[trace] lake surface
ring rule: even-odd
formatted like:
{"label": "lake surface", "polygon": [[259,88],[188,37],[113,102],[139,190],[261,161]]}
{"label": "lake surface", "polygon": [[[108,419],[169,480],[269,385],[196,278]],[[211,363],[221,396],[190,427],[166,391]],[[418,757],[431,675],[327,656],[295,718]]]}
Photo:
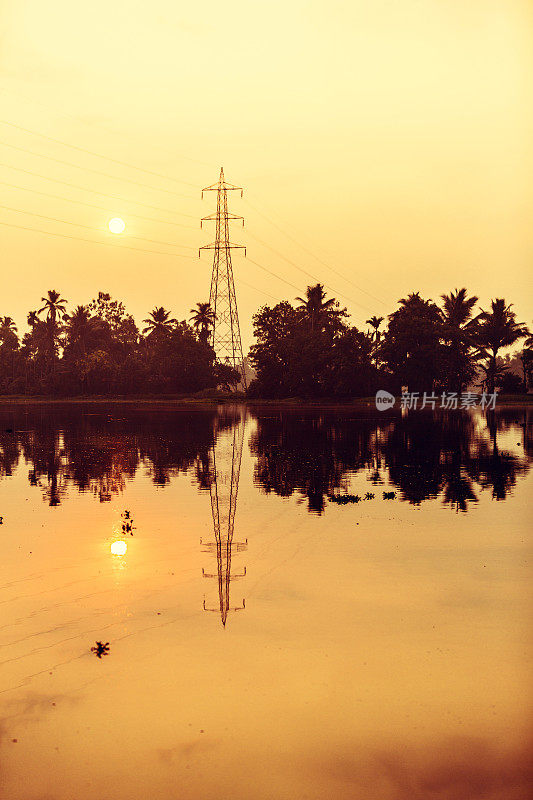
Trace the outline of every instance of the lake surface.
{"label": "lake surface", "polygon": [[[0,762],[0,800],[301,800],[525,800],[532,792],[531,743],[531,463],[533,455],[533,413],[521,408],[458,412],[294,411],[265,408],[176,409],[166,405],[0,405]],[[107,655],[90,651],[97,641],[110,644]]]}

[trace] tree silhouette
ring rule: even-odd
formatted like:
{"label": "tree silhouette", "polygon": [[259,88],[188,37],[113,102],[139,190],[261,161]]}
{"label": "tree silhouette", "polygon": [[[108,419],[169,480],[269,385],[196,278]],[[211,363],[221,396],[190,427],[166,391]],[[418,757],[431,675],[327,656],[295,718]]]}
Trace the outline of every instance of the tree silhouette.
{"label": "tree silhouette", "polygon": [[370,318],[366,320],[366,324],[370,325],[373,329],[371,336],[373,341],[379,342],[380,336],[379,328],[385,317],[378,317],[374,315]]}
{"label": "tree silhouette", "polygon": [[214,324],[215,320],[215,314],[211,307],[209,302],[198,302],[196,309],[190,309],[191,316],[190,319],[201,340],[207,343],[210,331]]}
{"label": "tree silhouette", "polygon": [[150,312],[149,317],[142,321],[147,324],[143,330],[143,334],[166,334],[172,331],[173,327],[179,323],[175,318],[170,318],[171,312],[162,307],[156,307]]}
{"label": "tree silhouette", "polygon": [[407,385],[410,391],[429,392],[437,387],[441,379],[443,360],[443,346],[441,342],[441,312],[431,300],[425,300],[416,292],[400,300],[400,308],[389,316],[389,324],[387,332],[380,345],[378,352],[380,360],[391,377],[391,384],[394,391],[399,392],[402,386]]}
{"label": "tree silhouette", "polygon": [[300,303],[299,309],[308,321],[312,333],[327,326],[327,324],[333,320],[338,320],[343,313],[338,310],[338,303],[334,298],[326,299],[323,284],[317,283],[316,285],[307,287],[305,299],[301,297],[296,298]]}
{"label": "tree silhouette", "polygon": [[460,393],[476,374],[476,359],[474,349],[477,318],[473,317],[473,310],[478,300],[477,296],[467,297],[467,288],[461,288],[450,293],[441,295],[443,306],[441,310],[442,326],[442,336],[445,344],[444,361],[444,380],[446,388]]}
{"label": "tree silhouette", "polygon": [[477,343],[481,354],[485,359],[483,366],[486,377],[488,392],[494,392],[497,375],[497,357],[500,350],[515,343],[520,339],[528,336],[529,332],[525,324],[516,322],[516,317],[511,304],[507,305],[503,297],[491,301],[491,311],[482,310],[479,316],[479,321],[476,336]]}
{"label": "tree silhouette", "polygon": [[42,297],[41,300],[44,304],[42,308],[38,311],[38,315],[46,311],[47,319],[54,325],[59,314],[62,315],[66,312],[66,305],[67,301],[60,297],[60,293],[52,289],[53,290],[48,290],[47,297]]}

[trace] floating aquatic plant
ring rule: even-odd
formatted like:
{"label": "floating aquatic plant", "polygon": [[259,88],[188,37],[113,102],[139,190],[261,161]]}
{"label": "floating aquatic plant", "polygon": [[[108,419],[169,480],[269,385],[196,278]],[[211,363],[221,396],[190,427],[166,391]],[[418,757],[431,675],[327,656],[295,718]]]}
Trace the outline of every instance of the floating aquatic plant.
{"label": "floating aquatic plant", "polygon": [[98,658],[102,658],[103,655],[108,655],[110,646],[108,642],[104,643],[97,641],[95,646],[91,648],[91,652],[95,652],[95,653]]}

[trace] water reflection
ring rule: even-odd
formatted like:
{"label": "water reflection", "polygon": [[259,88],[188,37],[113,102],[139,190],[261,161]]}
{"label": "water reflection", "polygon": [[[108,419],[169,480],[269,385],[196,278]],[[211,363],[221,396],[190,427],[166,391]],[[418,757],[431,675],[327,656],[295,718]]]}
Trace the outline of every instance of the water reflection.
{"label": "water reflection", "polygon": [[[485,414],[442,411],[380,414],[366,410],[350,414],[339,412],[254,411],[255,427],[248,442],[255,459],[254,480],[260,491],[286,497],[296,494],[303,498],[311,512],[324,513],[328,498],[349,492],[351,478],[360,472],[371,486],[391,485],[398,490],[398,498],[416,505],[437,497],[458,511],[465,511],[487,490],[495,500],[504,500],[520,476],[528,470],[533,454],[531,410],[508,408]],[[103,503],[120,494],[141,468],[157,487],[164,488],[174,478],[189,471],[198,488],[210,492],[215,532],[213,547],[223,576],[232,559],[222,555],[225,547],[232,547],[233,524],[244,435],[244,411],[234,408],[178,410],[162,406],[151,407],[130,405],[118,406],[113,412],[81,406],[38,406],[0,410],[0,478],[11,476],[18,467],[27,464],[29,485],[39,488],[50,507],[63,503],[70,488],[92,493]]]}
{"label": "water reflection", "polygon": [[[234,529],[245,427],[246,424],[244,410],[222,412],[216,421],[213,444],[210,450],[206,469],[202,471],[204,483],[207,482],[210,494],[214,536],[214,542],[203,543],[205,551],[216,555],[217,573],[202,571],[204,577],[216,579],[218,586],[218,606],[214,608],[207,605],[205,597],[203,605],[205,610],[219,612],[224,628],[229,611],[236,611],[244,609],[246,600],[242,599],[242,605],[232,607],[230,603],[230,581],[246,576],[246,566],[241,573],[232,573],[232,553],[246,549],[248,543],[234,541]],[[221,433],[219,427],[222,420],[230,430]],[[231,420],[232,427],[227,423]]]}
{"label": "water reflection", "polygon": [[[406,799],[437,793],[443,800],[525,798],[532,783],[524,748],[530,741],[530,572],[526,480],[532,451],[530,411],[498,409],[496,414],[389,414],[329,411],[296,412],[237,408],[185,410],[115,406],[112,415],[94,407],[0,409],[0,521],[1,525],[0,638],[0,796],[6,800],[43,798],[47,776],[53,775],[56,800],[142,796],[173,799],[179,784],[183,800],[225,796],[248,800],[252,775],[254,797]],[[124,556],[110,551],[114,541],[128,547]],[[213,664],[226,682],[213,681]],[[245,554],[246,535],[255,547]],[[204,531],[205,550],[197,542]]]}
{"label": "water reflection", "polygon": [[[318,415],[306,415],[284,412],[277,415],[257,415],[257,429],[249,444],[256,457],[255,481],[265,493],[274,492],[284,498],[296,493],[305,496],[310,512],[323,513],[327,497],[338,497],[337,490],[348,492],[349,480],[356,472],[363,471],[371,484],[379,485],[387,481],[401,490],[401,499],[413,504],[441,496],[444,503],[465,512],[470,502],[477,502],[479,491],[488,490],[496,500],[505,499],[519,476],[528,471],[531,456],[531,429],[530,412],[511,409],[488,413],[486,417],[466,412],[417,412],[387,416],[385,421],[367,412],[354,417],[342,417],[338,412]],[[527,457],[498,445],[499,432],[522,435]]]}
{"label": "water reflection", "polygon": [[[124,490],[127,481],[132,480],[139,469],[144,466],[156,486],[163,487],[174,477],[189,470],[195,464],[206,463],[216,430],[232,425],[232,420],[217,416],[216,409],[177,412],[169,408],[126,405],[118,407],[113,413],[81,405],[75,406],[38,406],[0,410],[0,477],[11,475],[18,464],[23,462],[29,466],[28,478],[30,485],[41,488],[44,500],[51,506],[57,506],[63,501],[70,487],[92,492],[101,502],[109,501]],[[198,470],[198,483],[202,487],[202,473]]]}

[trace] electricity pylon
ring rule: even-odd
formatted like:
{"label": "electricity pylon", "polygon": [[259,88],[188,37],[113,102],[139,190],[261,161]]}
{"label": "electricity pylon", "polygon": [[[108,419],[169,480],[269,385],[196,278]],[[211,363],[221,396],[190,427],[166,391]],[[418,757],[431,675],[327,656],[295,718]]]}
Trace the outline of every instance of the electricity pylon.
{"label": "electricity pylon", "polygon": [[203,577],[217,579],[219,601],[218,608],[207,608],[205,598],[203,604],[204,610],[219,612],[225,628],[228,612],[245,609],[245,600],[242,601],[242,606],[230,607],[230,581],[246,576],[246,568],[240,573],[231,574],[232,553],[247,549],[247,540],[238,543],[233,540],[234,526],[245,425],[245,419],[241,411],[238,417],[231,429],[219,432],[215,427],[213,443],[209,456],[209,488],[215,541],[208,543],[201,542],[208,552],[215,552],[217,561],[217,573],[207,573],[202,569]]}
{"label": "electricity pylon", "polygon": [[214,315],[214,321],[211,334],[211,344],[219,361],[231,365],[241,376],[242,385],[246,390],[246,380],[231,257],[231,249],[244,249],[246,255],[245,246],[231,243],[229,236],[229,220],[241,220],[244,227],[244,218],[227,211],[227,191],[240,190],[242,198],[243,190],[226,182],[222,167],[218,182],[202,190],[202,200],[204,192],[217,191],[217,212],[201,219],[201,228],[204,221],[216,221],[215,241],[200,248],[200,250],[214,250],[214,254],[209,302]]}

